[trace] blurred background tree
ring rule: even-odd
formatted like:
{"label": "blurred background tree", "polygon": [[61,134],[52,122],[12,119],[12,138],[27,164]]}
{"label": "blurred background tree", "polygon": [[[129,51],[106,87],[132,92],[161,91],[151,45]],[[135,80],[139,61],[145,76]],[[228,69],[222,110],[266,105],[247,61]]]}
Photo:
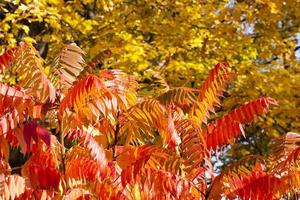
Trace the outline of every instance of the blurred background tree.
{"label": "blurred background tree", "polygon": [[[155,96],[173,86],[190,86],[197,88],[213,66],[219,61],[227,61],[236,70],[236,75],[226,94],[232,97],[224,99],[223,106],[220,110],[224,113],[243,102],[263,96],[270,96],[278,100],[280,106],[272,111],[266,118],[260,118],[257,126],[247,128],[248,139],[240,138],[240,142],[228,148],[225,161],[227,162],[252,153],[262,155],[268,155],[272,139],[288,131],[299,132],[300,126],[300,33],[300,0],[233,0],[227,1],[213,0],[61,0],[2,0],[0,4],[0,55],[8,48],[16,46],[19,41],[28,41],[34,43],[46,63],[50,63],[57,52],[63,44],[74,41],[90,55],[87,59],[92,62],[89,66],[95,70],[102,68],[119,68],[138,77],[139,82],[143,84],[141,91],[148,96]],[[9,82],[15,80],[9,77],[2,80]],[[151,88],[157,88],[155,93],[149,93]]]}

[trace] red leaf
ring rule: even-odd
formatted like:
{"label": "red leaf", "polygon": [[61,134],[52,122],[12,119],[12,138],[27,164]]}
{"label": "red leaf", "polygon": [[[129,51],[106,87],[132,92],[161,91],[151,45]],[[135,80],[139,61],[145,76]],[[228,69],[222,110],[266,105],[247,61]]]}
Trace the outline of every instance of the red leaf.
{"label": "red leaf", "polygon": [[207,144],[207,148],[210,150],[211,149],[215,150],[218,147],[220,147],[225,144],[228,143],[229,140],[236,138],[236,136],[240,134],[241,132],[242,131],[238,129],[235,127],[239,127],[240,123],[236,122],[231,122],[225,123],[225,122],[220,125],[215,126],[213,129],[209,129],[212,131],[209,131],[206,140]]}
{"label": "red leaf", "polygon": [[199,96],[201,101],[203,100],[208,89],[214,81],[219,75],[220,68],[221,69],[225,69],[229,67],[229,65],[227,63],[223,62],[218,62],[220,63],[216,64],[214,68],[210,71],[209,76],[201,87]]}
{"label": "red leaf", "polygon": [[106,175],[106,171],[108,163],[105,153],[105,152],[101,144],[98,143],[90,133],[86,133],[84,137],[84,143],[87,147],[87,148],[91,150],[91,154],[96,160],[100,170],[99,171],[103,177]]}
{"label": "red leaf", "polygon": [[25,192],[20,195],[19,197],[15,198],[15,200],[23,200],[34,199],[38,200],[47,199],[57,199],[55,195],[55,191],[44,190],[38,189],[33,190],[32,188],[27,188]]}
{"label": "red leaf", "polygon": [[58,170],[59,165],[59,161],[57,159],[58,154],[54,152],[51,151],[51,149],[46,149],[48,150],[42,152],[40,148],[39,150],[32,154],[31,158],[23,165],[22,170],[22,175],[28,177],[29,177],[31,186],[35,189],[39,188],[42,189],[53,189],[57,190],[59,186],[60,178],[60,174]]}
{"label": "red leaf", "polygon": [[233,73],[229,71],[229,67],[226,63],[220,62],[211,70],[209,76],[205,81],[199,91],[199,99],[200,101],[194,105],[192,111],[191,110],[192,115],[196,115],[196,116],[201,123],[204,122],[206,125],[207,121],[207,117],[209,116],[210,112],[214,113],[215,111],[214,106],[219,106],[220,104],[219,96],[221,96],[226,84],[229,80],[233,74]]}
{"label": "red leaf", "polygon": [[26,124],[25,124],[23,133],[24,139],[27,145],[27,151],[29,150],[33,139],[36,143],[38,143],[38,139],[40,139],[44,141],[49,147],[50,145],[50,140],[51,142],[50,135],[50,134],[46,128],[41,126],[35,122],[30,122]]}
{"label": "red leaf", "polygon": [[168,114],[167,127],[167,135],[168,133],[167,138],[167,144],[170,148],[174,148],[181,143],[181,140],[175,128],[174,120],[173,119],[171,113]]}
{"label": "red leaf", "polygon": [[278,189],[279,183],[280,185],[280,180],[272,175],[265,173],[267,172],[259,171],[253,171],[251,174],[247,175],[234,176],[227,181],[226,181],[229,187],[228,190],[227,195],[230,197],[237,195],[242,199],[255,199],[268,200],[272,199],[273,195]]}
{"label": "red leaf", "polygon": [[244,135],[243,124],[246,123],[251,123],[258,116],[266,112],[270,104],[276,105],[277,104],[275,100],[269,97],[264,98],[260,98],[250,102],[230,112],[229,114],[225,115],[221,118],[216,120],[214,124],[207,124],[208,134],[206,140],[208,149],[212,149],[214,150],[218,147],[220,147],[228,142],[229,140],[234,139],[241,134]]}
{"label": "red leaf", "polygon": [[16,48],[12,48],[8,50],[5,53],[0,56],[0,71],[2,68],[6,68],[10,66],[13,60],[15,51],[18,49]]}
{"label": "red leaf", "polygon": [[116,116],[117,110],[114,106],[118,95],[111,92],[109,88],[107,88],[102,80],[97,77],[93,75],[89,75],[82,79],[75,84],[68,92],[66,96],[62,101],[60,105],[59,111],[58,113],[60,118],[62,117],[65,111],[69,110],[74,111],[78,115],[80,120],[84,121],[88,120],[89,121],[96,121],[98,117],[102,116],[107,117],[110,113],[114,116]]}

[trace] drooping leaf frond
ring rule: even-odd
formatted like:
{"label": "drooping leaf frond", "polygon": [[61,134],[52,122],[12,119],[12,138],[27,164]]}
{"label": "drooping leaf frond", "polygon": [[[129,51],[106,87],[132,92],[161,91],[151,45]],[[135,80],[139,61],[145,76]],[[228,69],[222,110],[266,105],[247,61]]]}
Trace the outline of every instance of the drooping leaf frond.
{"label": "drooping leaf frond", "polygon": [[[0,83],[0,113],[1,111],[0,120],[0,135],[4,134],[6,138],[14,147],[17,143],[21,145],[25,143],[24,140],[23,133],[19,133],[23,131],[23,125],[24,121],[26,121],[29,116],[33,118],[40,118],[40,105],[36,104],[32,96],[26,94],[25,91],[18,87],[8,86],[4,84]],[[26,152],[26,144],[24,149],[23,147],[24,152]]]}
{"label": "drooping leaf frond", "polygon": [[246,200],[251,199],[271,200],[275,197],[278,190],[278,186],[280,185],[280,179],[274,176],[262,171],[254,171],[247,175],[240,175],[233,177],[229,178],[225,180],[228,186],[226,187],[228,188],[224,194],[230,198],[237,196],[242,199]]}
{"label": "drooping leaf frond", "polygon": [[221,96],[226,84],[229,80],[231,78],[232,74],[228,69],[228,64],[224,63],[221,62],[216,65],[210,72],[209,76],[205,81],[200,90],[199,95],[199,102],[196,103],[193,107],[191,114],[192,115],[196,116],[199,121],[202,122],[206,123],[207,121],[207,117],[209,116],[209,112],[214,112],[214,106],[216,105],[220,105],[219,99],[219,96]]}
{"label": "drooping leaf frond", "polygon": [[[113,185],[115,184],[111,180],[117,179],[117,176],[121,176],[115,170],[116,166],[111,162],[107,163],[106,168],[102,168],[97,161],[91,154],[87,148],[82,147],[78,146],[74,146],[67,154],[66,161],[66,168],[65,173],[68,186],[72,188],[81,187],[88,185],[91,192],[98,197],[105,198],[111,198],[115,197],[118,199],[124,199],[124,196],[117,186],[117,184]],[[107,180],[107,177],[112,178]]]}
{"label": "drooping leaf frond", "polygon": [[293,168],[298,167],[300,166],[300,156],[299,158],[300,150],[300,136],[298,133],[290,132],[285,135],[277,139],[273,146],[272,151],[273,151],[271,159],[272,161],[272,171],[277,174],[280,174],[284,172],[288,172],[293,170]]}
{"label": "drooping leaf frond", "polygon": [[300,156],[299,158],[300,150],[300,146],[299,146],[295,148],[295,149],[285,153],[285,155],[281,158],[277,164],[278,165],[273,166],[273,168],[274,172],[278,173],[280,172],[292,170],[290,169],[294,167],[298,168],[300,165]]}
{"label": "drooping leaf frond", "polygon": [[69,91],[66,96],[62,101],[60,105],[59,111],[59,115],[63,116],[64,112],[69,110],[76,113],[78,117],[83,123],[87,121],[91,123],[91,122],[95,122],[102,117],[109,118],[113,120],[117,115],[119,109],[126,109],[126,102],[123,102],[121,98],[119,98],[117,94],[112,93],[110,89],[106,87],[103,81],[97,77],[93,75],[89,75],[75,84]]}
{"label": "drooping leaf frond", "polygon": [[129,199],[127,195],[124,194],[124,189],[116,186],[116,185],[113,184],[108,182],[109,181],[106,181],[102,182],[96,182],[92,184],[92,188],[94,193],[96,194],[98,198],[103,199],[112,199],[121,200],[125,200]]}
{"label": "drooping leaf frond", "polygon": [[234,121],[226,121],[224,122],[215,126],[209,124],[208,128],[208,132],[206,140],[207,148],[210,149],[215,150],[219,147],[221,147],[229,142],[229,141],[234,139],[238,137],[241,133],[244,135],[244,130],[242,124],[238,122]]}
{"label": "drooping leaf frond", "polygon": [[[32,156],[24,165],[22,168],[22,175],[29,178],[30,180],[31,187],[35,189],[37,188],[44,189],[52,189],[57,190],[59,186],[60,180],[60,176],[61,176],[58,170],[59,165],[59,161],[58,160],[59,156],[49,149],[49,150],[45,151],[39,150],[34,154]],[[51,176],[51,179],[47,178]]]}
{"label": "drooping leaf frond", "polygon": [[96,178],[100,179],[101,177],[101,172],[99,166],[96,161],[93,160],[89,158],[85,158],[81,157],[80,158],[68,160],[66,164],[66,172],[65,172],[68,182],[68,179],[79,179],[84,180],[84,179],[90,182],[96,181],[95,180]]}
{"label": "drooping leaf frond", "polygon": [[270,171],[266,171],[267,167],[264,163],[263,157],[253,156],[248,156],[234,163],[228,167],[223,170],[221,174],[215,178],[213,182],[209,191],[209,195],[208,199],[219,199],[223,195],[224,195],[230,198],[238,197],[242,199],[265,199],[269,200],[274,199],[280,199],[283,195],[297,193],[300,188],[300,173],[299,168],[293,168],[292,170],[288,167],[291,170],[283,172],[279,171],[274,172],[272,167]]}
{"label": "drooping leaf frond", "polygon": [[41,199],[39,200],[45,199],[49,200],[50,199],[56,200],[59,199],[59,196],[57,191],[46,190],[42,189],[33,189],[29,188],[25,190],[19,197],[15,198],[15,200],[33,199]]}
{"label": "drooping leaf frond", "polygon": [[[148,145],[144,145],[134,150],[134,160],[129,160],[131,158],[126,158],[131,162],[122,172],[121,176],[122,184],[124,188],[130,186],[134,190],[135,187],[139,187],[138,192],[141,193],[140,195],[146,198],[155,198],[159,197],[163,199],[169,199],[167,198],[175,199],[183,197],[189,199],[189,197],[193,196],[192,191],[195,192],[192,188],[190,183],[182,178],[176,174],[181,173],[175,170],[182,168],[179,162],[175,160],[171,161],[170,156],[167,152],[160,148],[156,146]],[[155,193],[148,192],[151,190],[151,187]],[[159,182],[161,184],[156,184]]]}
{"label": "drooping leaf frond", "polygon": [[116,128],[108,119],[102,118],[102,119],[98,121],[98,122],[94,127],[102,134],[98,137],[103,139],[101,143],[103,146],[105,148],[110,145],[114,143],[115,139],[115,134]]}
{"label": "drooping leaf frond", "polygon": [[76,80],[76,79],[83,70],[84,68],[83,50],[74,43],[64,45],[61,51],[55,60],[55,66],[51,68],[50,74],[55,76],[53,81],[56,88],[61,90],[64,93],[68,92],[67,91],[72,85]]}
{"label": "drooping leaf frond", "polygon": [[247,176],[251,174],[252,172],[257,171],[264,171],[265,166],[263,158],[259,156],[254,156],[250,155],[250,156],[243,157],[243,158],[226,167],[225,168],[213,181],[209,189],[209,194],[208,199],[221,199],[221,196],[226,193],[226,191],[231,187],[227,185],[228,180],[232,180],[230,179],[233,178],[240,176]]}
{"label": "drooping leaf frond", "polygon": [[196,167],[199,167],[206,155],[206,150],[207,150],[204,132],[196,121],[195,121],[191,119],[182,119],[184,120],[177,121],[175,125],[176,130],[177,130],[182,142],[180,145],[180,151],[182,155],[183,158],[190,164],[191,168],[192,169]]}
{"label": "drooping leaf frond", "polygon": [[[107,176],[107,173],[110,173],[109,168],[109,164],[107,159],[103,148],[94,138],[92,133],[88,130],[82,130],[80,134],[81,139],[84,147],[79,146],[75,146],[68,152],[67,157],[67,165],[66,169],[69,174],[70,178],[75,178],[84,180],[85,176],[80,176],[84,173],[80,171],[87,171],[85,172],[92,175],[88,177],[92,180],[99,179],[99,180]],[[90,167],[91,165],[90,172],[88,166],[85,170],[85,166],[84,162],[89,163]],[[81,161],[83,162],[81,167],[74,165],[77,161],[79,166]]]}
{"label": "drooping leaf frond", "polygon": [[[131,177],[127,175],[123,174],[122,179],[122,183],[125,184],[124,187],[126,186],[131,188],[131,192],[137,192],[139,196],[150,199],[154,199],[158,198],[163,199],[195,199],[200,197],[199,192],[193,187],[191,183],[178,176],[166,171],[148,168],[137,168],[140,170],[136,170],[138,163],[137,163],[127,170],[127,172],[131,170],[131,174],[138,174],[138,176]],[[133,182],[130,184],[129,180]]]}
{"label": "drooping leaf frond", "polygon": [[[123,94],[125,97],[127,93],[132,93],[132,95],[136,95],[136,91],[138,88],[139,87],[138,84],[133,76],[130,76],[120,70],[115,69],[113,70],[101,70],[99,73],[99,77],[101,77],[104,81],[105,86],[115,93]],[[134,102],[133,101],[130,105],[134,105],[132,103],[136,103]],[[134,100],[137,97],[133,97]]]}
{"label": "drooping leaf frond", "polygon": [[86,133],[84,136],[84,145],[87,146],[88,149],[90,149],[92,157],[94,157],[98,164],[100,169],[101,173],[103,173],[107,167],[107,161],[103,147],[98,143],[90,133]]}
{"label": "drooping leaf frond", "polygon": [[229,120],[236,121],[242,123],[249,123],[249,124],[255,120],[257,118],[256,117],[260,116],[266,112],[269,108],[269,105],[278,105],[276,101],[276,100],[273,99],[269,97],[263,97],[252,101],[234,110],[227,115],[226,115],[221,119],[219,120]]}
{"label": "drooping leaf frond", "polygon": [[24,118],[24,117],[19,115],[19,114],[16,110],[12,110],[14,111],[7,113],[2,116],[1,115],[0,121],[1,133],[4,134],[5,134],[14,129],[17,128],[18,124],[21,124]]}
{"label": "drooping leaf frond", "polygon": [[210,87],[218,86],[213,84],[223,83],[221,82],[225,81],[221,79],[224,77],[220,76],[222,72],[220,71],[223,70],[224,70],[224,72],[228,71],[228,69],[229,65],[227,63],[223,62],[219,62],[219,63],[215,65],[213,69],[212,68],[208,76],[208,77],[202,85],[200,89],[200,93],[199,95],[200,101],[201,101],[206,98],[207,98],[207,93]]}
{"label": "drooping leaf frond", "polygon": [[128,108],[131,106],[135,105],[137,101],[137,95],[136,91],[139,87],[138,84],[133,76],[130,76],[123,72],[124,71],[113,69],[115,70],[101,70],[99,73],[99,77],[100,77],[104,80],[104,84],[112,93],[116,94],[117,99],[118,97],[118,102],[122,103],[123,104]]}
{"label": "drooping leaf frond", "polygon": [[280,185],[279,185],[277,189],[278,190],[277,194],[278,193],[277,197],[280,198],[282,195],[286,194],[284,195],[292,196],[294,193],[295,195],[299,194],[300,188],[300,171],[299,167],[297,167],[292,170],[288,171],[288,173],[282,176],[281,177]]}
{"label": "drooping leaf frond", "polygon": [[[34,141],[37,145],[39,139],[49,146],[51,145],[51,140],[49,131],[44,127],[43,127],[35,122],[29,122],[25,124],[23,130],[23,135],[22,139],[21,137],[17,138],[20,140],[24,140],[26,146],[21,145],[22,150],[25,152],[29,152],[32,148],[31,148]],[[23,142],[20,142],[20,144],[23,144]]]}
{"label": "drooping leaf frond", "polygon": [[160,130],[164,128],[162,123],[163,117],[167,117],[165,107],[160,104],[158,100],[146,100],[133,106],[121,117],[121,122],[122,126],[121,129],[121,133],[128,133],[127,140],[127,144],[132,140],[137,143],[144,144],[148,139],[150,143],[150,141],[155,139],[157,132],[156,134],[155,130]]}
{"label": "drooping leaf frond", "polygon": [[232,176],[242,174],[249,174],[253,171],[263,171],[265,168],[265,162],[261,156],[251,155],[250,156],[246,156],[235,162],[230,165],[223,170],[221,174],[223,175],[221,176]]}
{"label": "drooping leaf frond", "polygon": [[11,110],[16,109],[20,115],[23,111],[27,110],[27,112],[30,112],[30,107],[32,110],[33,104],[33,98],[25,93],[25,91],[18,87],[11,86],[5,85],[7,84],[0,83],[0,113],[6,113],[9,108]]}
{"label": "drooping leaf frond", "polygon": [[177,131],[175,127],[175,121],[170,110],[168,110],[167,117],[168,115],[167,120],[164,121],[166,129],[165,134],[163,136],[163,141],[165,145],[166,143],[166,147],[169,147],[173,149],[177,147],[181,142],[181,138],[179,136]]}
{"label": "drooping leaf frond", "polygon": [[196,102],[198,99],[195,93],[196,92],[194,89],[190,88],[182,87],[177,87],[179,88],[174,88],[169,90],[161,95],[157,98],[161,103],[167,107],[172,103],[182,108],[189,107],[196,103]]}
{"label": "drooping leaf frond", "polygon": [[298,133],[290,132],[283,136],[277,139],[272,148],[272,155],[270,160],[271,162],[270,169],[271,173],[281,178],[281,184],[279,188],[281,194],[291,194],[295,193],[297,194],[300,190],[300,169],[299,171],[300,163],[300,146],[299,144],[300,140],[300,136]]}
{"label": "drooping leaf frond", "polygon": [[[173,117],[171,112],[161,105],[159,101],[151,99],[152,100],[146,100],[133,106],[125,113],[121,117],[120,123],[121,125],[121,129],[120,131],[122,134],[127,133],[126,138],[127,144],[132,141],[137,144],[142,144],[152,142],[157,138],[158,134],[162,140],[164,146],[174,148],[180,143],[180,139],[175,128],[174,121]],[[134,140],[131,139],[134,138]]]}
{"label": "drooping leaf frond", "polygon": [[[162,148],[156,145],[143,145],[138,147],[125,149],[126,154],[122,153],[116,157],[119,164],[123,169],[122,174],[131,173],[131,172],[126,170],[136,164],[135,170],[139,170],[138,167],[145,168],[143,167],[149,168],[158,169],[174,173],[175,174],[180,174],[184,173],[185,167],[185,163],[174,151],[167,149]],[[135,176],[137,175],[131,174],[128,176]]]}
{"label": "drooping leaf frond", "polygon": [[66,159],[67,161],[75,159],[79,157],[92,158],[90,152],[87,148],[84,147],[79,145],[76,145],[71,148],[70,149],[67,153],[66,155]]}
{"label": "drooping leaf frond", "polygon": [[14,199],[18,197],[23,193],[25,192],[26,187],[26,183],[25,178],[22,177],[18,175],[13,175],[5,176],[4,174],[0,174],[0,199],[2,200],[10,199]]}
{"label": "drooping leaf frond", "polygon": [[84,158],[89,158],[94,161],[96,161],[97,167],[101,176],[101,177],[105,177],[107,173],[108,162],[103,146],[100,144],[95,140],[95,136],[99,136],[100,132],[96,129],[95,128],[90,126],[89,128],[83,127],[82,129],[78,129],[70,132],[73,136],[71,137],[76,137],[78,140],[79,145],[82,145],[83,147],[75,145],[68,153],[67,156],[67,160],[71,162],[74,158],[75,159],[80,156]]}
{"label": "drooping leaf frond", "polygon": [[223,116],[222,118],[216,120],[214,124],[208,124],[207,147],[215,150],[216,148],[228,143],[228,141],[234,139],[242,133],[244,134],[243,127],[244,123],[250,123],[255,120],[256,117],[260,116],[268,110],[270,104],[277,105],[276,101],[269,97],[264,98],[260,98],[250,102],[240,107],[235,109],[228,114]]}
{"label": "drooping leaf frond", "polygon": [[14,87],[11,87],[4,84],[0,83],[0,112],[1,110],[0,125],[1,129],[0,131],[0,135],[4,134],[18,126],[18,124],[22,124],[23,120],[25,117],[25,113],[22,112],[26,111],[29,112],[28,108],[32,107],[32,98],[21,91]]}
{"label": "drooping leaf frond", "polygon": [[5,70],[5,68],[8,68],[11,64],[13,60],[15,52],[16,52],[17,48],[12,48],[3,53],[0,57],[0,72],[1,72]]}
{"label": "drooping leaf frond", "polygon": [[36,50],[31,44],[21,43],[15,54],[16,54],[14,60],[13,72],[17,74],[19,85],[23,87],[28,90],[28,94],[30,94],[36,98],[38,102],[44,103],[48,100],[53,103],[56,97],[56,92],[54,87],[50,81],[45,73],[43,68],[41,59]]}

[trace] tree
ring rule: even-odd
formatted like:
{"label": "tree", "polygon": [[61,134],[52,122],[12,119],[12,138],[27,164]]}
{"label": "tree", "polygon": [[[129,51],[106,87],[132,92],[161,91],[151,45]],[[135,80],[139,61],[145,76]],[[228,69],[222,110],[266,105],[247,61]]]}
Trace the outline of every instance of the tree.
{"label": "tree", "polygon": [[[1,114],[0,123],[1,138],[0,159],[1,197],[7,199],[28,199],[45,197],[55,199],[79,199],[83,198],[92,199],[180,199],[219,198],[222,194],[232,199],[235,195],[245,199],[272,199],[287,195],[297,194],[299,187],[299,134],[289,133],[275,144],[273,156],[264,164],[262,158],[257,156],[245,157],[216,176],[211,165],[212,157],[230,141],[244,134],[244,126],[251,123],[266,112],[270,105],[277,105],[276,101],[269,97],[262,97],[249,102],[216,119],[212,119],[216,108],[220,106],[220,97],[233,74],[227,63],[220,62],[212,69],[199,90],[187,87],[173,87],[153,98],[147,98],[139,95],[138,89],[139,85],[134,78],[119,70],[103,70],[90,72],[83,58],[84,52],[74,43],[65,45],[49,69],[50,73],[46,74],[43,62],[36,49],[29,43],[22,42],[17,48],[8,51],[1,57],[3,66],[15,76],[18,85],[8,85],[1,82],[0,89]],[[9,162],[9,147],[20,147],[23,153],[30,156],[21,168],[21,175],[11,174]]]}

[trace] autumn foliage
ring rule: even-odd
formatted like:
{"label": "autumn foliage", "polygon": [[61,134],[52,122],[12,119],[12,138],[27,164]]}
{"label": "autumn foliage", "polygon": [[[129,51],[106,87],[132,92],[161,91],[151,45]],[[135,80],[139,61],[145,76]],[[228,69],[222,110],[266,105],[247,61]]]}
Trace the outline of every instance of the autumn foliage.
{"label": "autumn foliage", "polygon": [[[148,98],[139,94],[139,85],[133,76],[126,74],[120,70],[99,70],[84,62],[84,52],[74,43],[65,45],[50,66],[50,70],[45,70],[45,64],[34,47],[28,43],[21,43],[17,48],[9,50],[0,57],[0,65],[3,72],[8,71],[15,73],[17,86],[0,83],[0,198],[5,199],[156,199],[220,199],[223,195],[231,199],[238,196],[242,199],[279,199],[283,196],[295,195],[300,188],[299,153],[300,134],[288,133],[274,143],[274,153],[268,159],[255,156],[248,156],[229,166],[219,173],[215,172],[211,162],[229,144],[240,137],[247,137],[244,128],[268,111],[270,105],[277,105],[276,101],[269,97],[261,97],[238,107],[223,116],[218,116],[218,110],[221,106],[222,94],[234,73],[226,62],[221,62],[212,68],[207,78],[199,89],[180,87],[169,88],[165,93],[152,98]],[[12,174],[9,162],[10,148],[18,148],[29,157],[25,164],[21,166],[21,174]]]}

